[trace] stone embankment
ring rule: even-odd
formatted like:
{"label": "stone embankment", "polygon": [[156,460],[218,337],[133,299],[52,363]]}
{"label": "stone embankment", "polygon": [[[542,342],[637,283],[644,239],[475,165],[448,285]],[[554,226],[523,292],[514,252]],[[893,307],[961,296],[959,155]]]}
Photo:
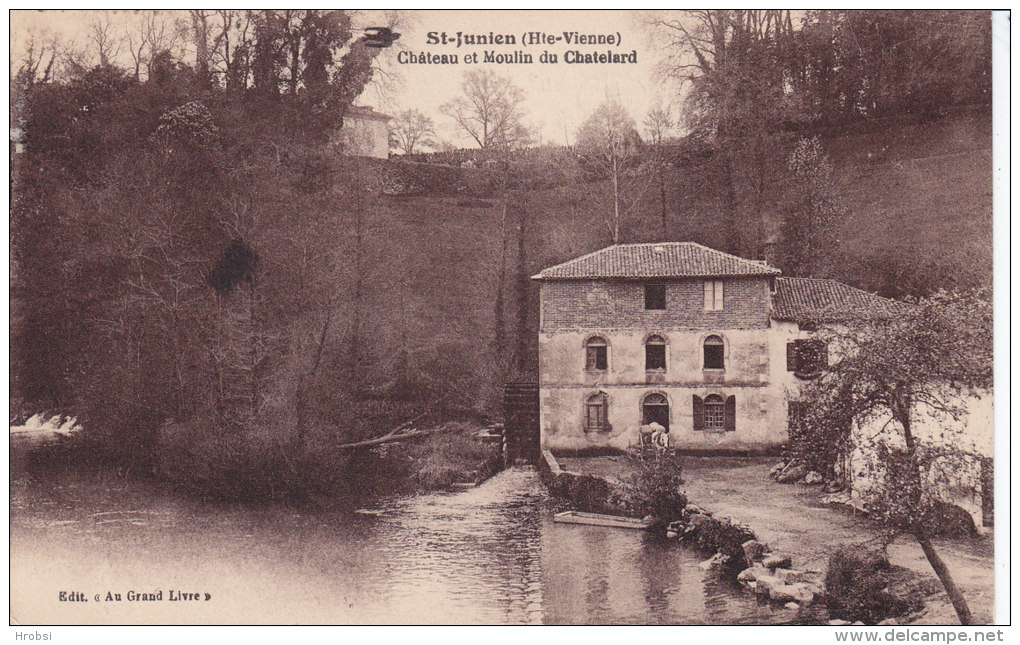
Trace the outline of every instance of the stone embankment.
{"label": "stone embankment", "polygon": [[[759,540],[751,528],[728,518],[714,516],[711,512],[689,503],[676,520],[659,522],[658,526],[664,526],[667,538],[676,539],[715,555],[701,564],[704,569],[718,568],[732,576],[746,588],[788,608],[809,606],[824,598],[824,585],[816,573],[793,569],[791,556],[771,552],[768,545]],[[614,492],[621,484],[606,478],[563,470],[552,453],[545,450],[539,464],[541,476],[552,493],[570,500],[583,511],[626,513],[626,509],[614,506],[612,500],[622,497]]]}

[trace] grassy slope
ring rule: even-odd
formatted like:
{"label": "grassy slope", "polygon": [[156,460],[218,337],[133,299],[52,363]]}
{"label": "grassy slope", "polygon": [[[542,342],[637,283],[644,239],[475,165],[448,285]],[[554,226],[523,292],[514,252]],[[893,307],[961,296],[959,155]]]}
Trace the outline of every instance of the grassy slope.
{"label": "grassy slope", "polygon": [[[867,132],[853,133],[827,140],[827,148],[839,172],[845,201],[850,207],[850,216],[844,224],[841,248],[847,258],[895,255],[921,270],[942,270],[962,284],[990,284],[992,272],[992,187],[991,120],[988,116],[953,118],[921,125],[897,125]],[[878,278],[851,262],[841,276],[844,280],[866,287],[879,288]]]}

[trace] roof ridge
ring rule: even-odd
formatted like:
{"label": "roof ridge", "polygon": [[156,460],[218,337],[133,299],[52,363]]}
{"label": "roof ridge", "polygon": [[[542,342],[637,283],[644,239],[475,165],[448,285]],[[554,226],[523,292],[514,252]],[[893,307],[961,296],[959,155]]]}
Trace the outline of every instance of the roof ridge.
{"label": "roof ridge", "polygon": [[652,241],[610,245],[543,269],[533,279],[573,279],[589,277],[606,278],[655,278],[699,276],[780,275],[780,270],[765,262],[747,259],[691,241],[676,241],[656,242]]}
{"label": "roof ridge", "polygon": [[738,260],[739,261],[772,267],[768,263],[763,260],[753,260],[741,257],[734,254],[719,250],[697,242],[687,242],[717,254]]}

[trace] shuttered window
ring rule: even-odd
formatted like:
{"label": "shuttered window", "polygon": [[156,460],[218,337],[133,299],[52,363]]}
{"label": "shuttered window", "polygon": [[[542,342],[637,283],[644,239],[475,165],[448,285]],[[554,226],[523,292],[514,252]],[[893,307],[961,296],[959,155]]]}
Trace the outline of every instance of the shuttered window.
{"label": "shuttered window", "polygon": [[607,413],[607,396],[603,391],[589,397],[586,403],[586,432],[603,432],[608,430]]}
{"label": "shuttered window", "polygon": [[798,339],[787,344],[787,370],[795,372],[800,378],[808,378],[816,376],[828,367],[828,360],[827,345],[823,339]]}
{"label": "shuttered window", "polygon": [[716,394],[711,394],[703,399],[697,395],[693,395],[693,426],[695,431],[716,432],[730,432],[736,430],[736,419],[735,396],[729,396],[725,398]]}

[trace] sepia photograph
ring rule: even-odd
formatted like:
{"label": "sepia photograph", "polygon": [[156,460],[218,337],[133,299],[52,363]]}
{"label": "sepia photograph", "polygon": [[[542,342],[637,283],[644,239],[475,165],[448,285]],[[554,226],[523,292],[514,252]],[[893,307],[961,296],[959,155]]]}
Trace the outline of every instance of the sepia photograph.
{"label": "sepia photograph", "polygon": [[21,10],[9,11],[9,636],[16,640],[59,640],[65,626],[448,625],[816,626],[800,635],[842,640],[945,640],[1002,641],[1009,614],[1009,444],[1008,391],[1009,12],[981,10],[242,10]]}

